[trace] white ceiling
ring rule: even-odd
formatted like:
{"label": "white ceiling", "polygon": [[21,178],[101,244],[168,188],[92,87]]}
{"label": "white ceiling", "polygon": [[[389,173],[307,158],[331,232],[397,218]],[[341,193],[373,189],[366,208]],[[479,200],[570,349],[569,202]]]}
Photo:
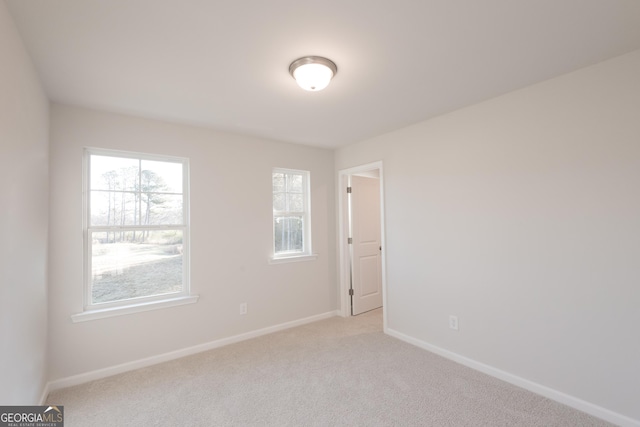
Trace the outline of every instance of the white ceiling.
{"label": "white ceiling", "polygon": [[[197,125],[285,141],[331,148],[349,144],[496,96],[640,48],[640,0],[326,0],[322,1],[282,0],[6,0],[50,98],[56,102]],[[312,93],[301,90],[287,72],[291,61],[306,55],[324,55],[338,64],[338,73],[326,91]]]}

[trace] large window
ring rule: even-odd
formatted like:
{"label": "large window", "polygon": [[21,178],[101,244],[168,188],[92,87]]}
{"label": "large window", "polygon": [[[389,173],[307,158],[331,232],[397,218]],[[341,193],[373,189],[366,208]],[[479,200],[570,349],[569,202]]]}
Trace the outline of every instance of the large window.
{"label": "large window", "polygon": [[85,285],[85,310],[126,306],[189,295],[188,255],[188,163],[186,159],[162,157],[143,154],[87,149],[85,153],[85,248],[86,262]]}
{"label": "large window", "polygon": [[282,169],[274,169],[272,175],[273,199],[274,258],[281,258],[311,255],[309,183],[309,172],[305,171]]}

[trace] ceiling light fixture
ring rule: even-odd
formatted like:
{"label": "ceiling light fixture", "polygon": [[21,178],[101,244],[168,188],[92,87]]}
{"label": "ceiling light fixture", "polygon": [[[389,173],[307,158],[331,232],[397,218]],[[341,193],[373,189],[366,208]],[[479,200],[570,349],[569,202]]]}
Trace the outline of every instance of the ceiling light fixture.
{"label": "ceiling light fixture", "polygon": [[292,76],[297,82],[300,87],[308,91],[319,91],[327,87],[330,81],[337,72],[337,67],[335,63],[327,58],[316,56],[308,56],[297,59],[290,64],[289,71]]}

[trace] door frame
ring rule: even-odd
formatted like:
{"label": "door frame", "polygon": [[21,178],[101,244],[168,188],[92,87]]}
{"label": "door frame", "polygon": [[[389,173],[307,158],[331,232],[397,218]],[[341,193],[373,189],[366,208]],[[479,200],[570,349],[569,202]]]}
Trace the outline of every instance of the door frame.
{"label": "door frame", "polygon": [[338,240],[339,274],[339,301],[340,305],[339,312],[340,316],[345,317],[351,317],[351,303],[349,295],[351,266],[350,265],[349,246],[347,242],[349,227],[348,197],[346,189],[351,175],[375,171],[379,171],[380,189],[380,214],[382,257],[381,255],[382,279],[383,317],[383,326],[385,333],[387,329],[386,254],[385,221],[385,210],[383,161],[379,161],[341,170],[338,174]]}

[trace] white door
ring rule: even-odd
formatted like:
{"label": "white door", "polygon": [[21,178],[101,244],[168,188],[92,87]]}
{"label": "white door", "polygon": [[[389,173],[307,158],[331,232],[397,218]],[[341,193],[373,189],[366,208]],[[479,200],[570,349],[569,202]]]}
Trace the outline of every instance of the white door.
{"label": "white door", "polygon": [[380,211],[380,179],[352,175],[351,180],[351,207],[352,265],[352,316],[381,307],[382,303],[381,236]]}

